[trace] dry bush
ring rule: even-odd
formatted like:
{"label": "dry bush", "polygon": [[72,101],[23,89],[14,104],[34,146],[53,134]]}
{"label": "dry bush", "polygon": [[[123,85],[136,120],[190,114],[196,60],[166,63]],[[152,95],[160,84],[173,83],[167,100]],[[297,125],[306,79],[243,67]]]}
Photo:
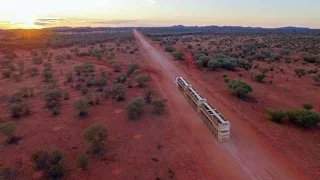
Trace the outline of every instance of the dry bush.
{"label": "dry bush", "polygon": [[77,113],[79,117],[85,116],[89,113],[87,111],[90,106],[89,104],[89,100],[87,98],[83,97],[81,98],[80,98],[74,101],[73,106],[75,109],[76,111],[77,109]]}
{"label": "dry bush", "polygon": [[107,131],[106,127],[100,124],[92,124],[92,125],[85,129],[83,133],[83,136],[85,140],[86,141],[90,143],[91,143],[91,145],[89,149],[89,152],[94,153],[99,153],[101,150],[103,146],[103,144],[108,135],[108,131]]}
{"label": "dry bush", "polygon": [[126,108],[128,116],[128,119],[133,120],[137,119],[141,117],[143,113],[143,108],[146,104],[143,98],[141,97],[137,97],[132,99],[127,103]]}

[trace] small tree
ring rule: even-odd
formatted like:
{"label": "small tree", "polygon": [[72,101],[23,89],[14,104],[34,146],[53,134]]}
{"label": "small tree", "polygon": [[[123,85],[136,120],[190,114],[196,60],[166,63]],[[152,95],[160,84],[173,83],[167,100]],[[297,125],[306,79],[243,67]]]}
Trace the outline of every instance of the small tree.
{"label": "small tree", "polygon": [[82,153],[84,154],[79,155],[76,160],[76,163],[77,167],[81,168],[83,170],[87,169],[87,168],[89,164],[89,157],[86,153]]}
{"label": "small tree", "polygon": [[140,87],[145,87],[146,86],[146,82],[150,80],[150,76],[147,74],[140,74],[136,76],[135,79],[139,86]]}
{"label": "small tree", "polygon": [[249,84],[243,81],[239,80],[232,80],[228,85],[229,89],[231,89],[234,95],[238,96],[239,97],[243,97],[249,95],[247,94],[253,91],[253,90]]}
{"label": "small tree", "polygon": [[78,114],[79,117],[87,115],[87,111],[89,107],[89,100],[86,98],[82,98],[75,100],[73,104],[74,108],[77,110]]}
{"label": "small tree", "polygon": [[163,114],[163,113],[165,109],[165,102],[162,100],[153,100],[151,104],[152,104],[152,113],[159,115]]}
{"label": "small tree", "polygon": [[145,102],[143,98],[141,97],[137,97],[132,99],[127,103],[126,108],[128,114],[128,118],[132,120],[138,119],[143,113],[143,107],[145,106]]}
{"label": "small tree", "polygon": [[268,119],[274,122],[278,123],[282,123],[283,118],[285,118],[286,114],[285,115],[285,111],[281,110],[267,109],[267,113]]}
{"label": "small tree", "polygon": [[313,108],[313,107],[312,103],[306,102],[307,103],[303,103],[303,108],[307,110],[312,110]]}
{"label": "small tree", "polygon": [[185,55],[184,52],[180,51],[174,51],[172,54],[173,57],[177,60],[182,60],[183,59]]}
{"label": "small tree", "polygon": [[102,125],[100,124],[93,124],[84,130],[83,134],[84,140],[88,142],[92,144],[91,145],[89,149],[89,151],[93,153],[97,153],[101,151],[103,144],[105,140],[108,135],[107,129]]}
{"label": "small tree", "polygon": [[6,136],[7,136],[7,142],[10,143],[14,142],[16,138],[15,134],[14,136],[17,126],[18,125],[14,122],[5,122],[0,124],[0,133]]}
{"label": "small tree", "polygon": [[47,70],[43,72],[43,77],[45,82],[48,82],[52,80],[53,76],[53,74],[51,70]]}
{"label": "small tree", "polygon": [[110,93],[113,99],[116,99],[117,101],[121,101],[125,99],[125,93],[126,89],[124,85],[119,83],[115,84],[111,87]]}
{"label": "small tree", "polygon": [[11,117],[14,118],[20,118],[22,116],[31,114],[30,113],[30,108],[28,104],[29,103],[23,102],[16,102],[9,105],[9,110],[11,114]]}
{"label": "small tree", "polygon": [[57,87],[50,89],[46,89],[42,94],[42,99],[46,102],[45,107],[49,109],[56,108],[54,107],[59,107],[60,105],[60,101],[62,97],[62,90]]}

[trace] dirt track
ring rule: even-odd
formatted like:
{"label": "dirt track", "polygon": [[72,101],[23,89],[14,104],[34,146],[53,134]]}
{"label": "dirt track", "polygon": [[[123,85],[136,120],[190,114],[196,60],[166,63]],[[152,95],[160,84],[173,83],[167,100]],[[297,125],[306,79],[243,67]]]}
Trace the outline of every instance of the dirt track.
{"label": "dirt track", "polygon": [[[185,136],[189,141],[190,146],[188,150],[192,151],[197,160],[197,164],[194,166],[199,166],[202,176],[195,179],[302,179],[295,168],[289,169],[290,165],[288,161],[282,158],[280,153],[275,150],[266,149],[261,140],[257,136],[253,129],[249,128],[234,112],[221,102],[218,95],[213,95],[214,91],[198,78],[192,72],[185,72],[179,68],[162,52],[153,47],[144,36],[135,30],[134,32],[135,36],[140,43],[145,52],[145,56],[149,61],[152,67],[159,71],[156,76],[157,83],[163,94],[168,99],[169,109],[175,118],[171,122],[172,126],[176,127],[178,135]],[[203,95],[229,119],[231,123],[231,137],[228,142],[220,143],[217,142],[202,122],[197,114],[180,93],[173,82],[174,78],[180,76],[186,77],[198,90]]]}

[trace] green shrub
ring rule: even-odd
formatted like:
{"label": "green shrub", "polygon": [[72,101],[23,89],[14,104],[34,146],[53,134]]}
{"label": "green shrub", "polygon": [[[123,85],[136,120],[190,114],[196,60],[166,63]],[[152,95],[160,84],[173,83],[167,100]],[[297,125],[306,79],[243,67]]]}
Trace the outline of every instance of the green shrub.
{"label": "green shrub", "polygon": [[259,74],[254,76],[254,80],[259,83],[262,83],[265,76],[263,75],[265,74]]}
{"label": "green shrub", "polygon": [[207,64],[208,68],[212,69],[210,70],[215,70],[221,67],[222,66],[221,62],[220,62],[216,60],[212,59],[213,60],[209,60]]}
{"label": "green shrub", "polygon": [[5,123],[0,123],[0,134],[2,134],[6,136],[7,136],[7,142],[10,143],[14,141],[16,137],[15,138],[15,133],[17,126],[18,125],[14,122],[3,122]]}
{"label": "green shrub", "polygon": [[23,102],[16,102],[9,105],[9,110],[12,118],[19,118],[23,116],[31,114],[30,113],[30,108],[28,104],[29,103]]}
{"label": "green shrub", "polygon": [[83,170],[87,169],[87,168],[89,164],[89,156],[87,154],[83,153],[84,154],[79,155],[76,160],[76,163],[77,167],[81,168]]}
{"label": "green shrub", "polygon": [[33,63],[36,64],[42,64],[43,60],[41,57],[37,56],[36,56],[32,58]]}
{"label": "green shrub", "polygon": [[24,87],[19,89],[19,95],[20,93],[22,97],[27,98],[35,96],[34,95],[34,91],[33,93],[34,89],[35,88],[28,87]]}
{"label": "green shrub", "polygon": [[72,72],[68,72],[66,75],[66,82],[72,82],[73,80],[73,76]]}
{"label": "green shrub", "polygon": [[11,169],[6,167],[0,167],[0,179],[3,180],[11,180],[15,179],[14,176],[14,175]]}
{"label": "green shrub", "polygon": [[37,67],[32,67],[28,69],[27,68],[27,73],[31,74],[29,75],[31,76],[35,76],[39,74],[39,71]]}
{"label": "green shrub", "polygon": [[311,103],[305,102],[307,103],[303,103],[303,108],[307,110],[312,110],[313,109],[313,105]]}
{"label": "green shrub", "polygon": [[128,118],[132,120],[133,120],[137,119],[141,117],[143,113],[143,107],[145,106],[145,102],[143,98],[141,97],[137,97],[132,99],[127,103],[126,108],[128,114]]}
{"label": "green shrub", "polygon": [[294,70],[296,74],[299,78],[305,75],[306,74],[305,69],[301,68],[298,68]]}
{"label": "green shrub", "polygon": [[53,76],[53,72],[51,70],[47,70],[43,72],[43,77],[45,82],[48,82],[52,80]]}
{"label": "green shrub", "polygon": [[208,63],[211,58],[210,56],[202,55],[203,56],[199,56],[198,60],[202,61],[203,65],[203,67],[208,67]]}
{"label": "green shrub", "polygon": [[172,51],[172,56],[177,60],[182,60],[183,59],[185,55],[184,52],[180,51],[174,51],[173,53]]}
{"label": "green shrub", "polygon": [[77,112],[78,116],[81,117],[87,115],[88,112],[87,111],[89,107],[89,100],[87,98],[83,97],[81,98],[80,98],[74,101],[73,106]]}
{"label": "green shrub", "polygon": [[139,65],[137,63],[133,63],[133,62],[129,64],[128,63],[127,76],[130,76],[137,68],[138,70]]}
{"label": "green shrub", "polygon": [[176,49],[171,46],[167,46],[166,48],[165,46],[165,51],[170,52],[176,51],[174,50]]}
{"label": "green shrub", "polygon": [[137,76],[137,75],[142,73],[142,71],[138,69],[136,69],[135,71],[134,69],[133,75]]}
{"label": "green shrub", "polygon": [[32,154],[31,155],[31,160],[33,161],[35,170],[41,170],[47,168],[47,162],[49,158],[49,154],[46,152],[42,151],[38,151]]}
{"label": "green shrub", "polygon": [[247,70],[251,69],[252,65],[253,64],[247,61],[248,60],[241,59],[237,59],[237,63],[240,68],[245,68],[243,69]]}
{"label": "green shrub", "polygon": [[63,92],[62,97],[65,101],[66,100],[70,99],[70,94],[67,92]]}
{"label": "green shrub", "polygon": [[110,92],[110,96],[111,94],[112,98],[118,100],[116,101],[121,101],[125,99],[125,93],[126,89],[124,85],[119,83],[118,83],[116,84],[115,84],[111,87]]}
{"label": "green shrub", "polygon": [[204,67],[204,64],[202,60],[196,60],[195,63],[198,68]]}
{"label": "green shrub", "polygon": [[10,78],[13,73],[11,70],[3,70],[2,73],[3,78]]}
{"label": "green shrub", "polygon": [[103,87],[107,85],[107,80],[104,78],[97,78],[93,79],[92,83],[96,88],[97,86],[97,90],[101,92],[103,89]]}
{"label": "green shrub", "polygon": [[114,68],[114,72],[120,72],[121,70],[121,66],[119,62],[114,62],[112,65],[113,70]]}
{"label": "green shrub", "polygon": [[274,122],[278,123],[282,123],[282,121],[285,117],[286,115],[285,111],[281,110],[267,109],[266,113],[267,112],[268,119]]}
{"label": "green shrub", "polygon": [[14,103],[18,103],[22,102],[23,93],[20,91],[18,92],[13,94],[10,98],[9,102],[10,104]]}
{"label": "green shrub", "polygon": [[229,89],[231,89],[234,95],[236,95],[238,97],[243,97],[249,95],[247,94],[253,91],[253,90],[249,84],[243,81],[239,80],[232,80],[228,85]]}
{"label": "green shrub", "polygon": [[21,80],[22,76],[20,73],[13,73],[11,76],[11,77],[15,82],[19,82]]}
{"label": "green shrub", "polygon": [[45,172],[46,176],[47,176],[52,179],[58,179],[64,176],[65,172],[65,170],[64,159],[60,150],[58,149],[56,149],[49,153],[44,151],[38,151],[32,154],[31,156],[31,160],[34,162],[36,171],[37,170],[45,170],[46,174]]}
{"label": "green shrub", "polygon": [[299,109],[295,110],[291,110],[286,113],[289,119],[289,120],[293,122],[299,126],[307,128],[315,126],[320,122],[320,115],[312,111],[311,111],[304,109]]}
{"label": "green shrub", "polygon": [[101,151],[103,144],[108,135],[108,131],[107,130],[103,125],[99,124],[93,124],[84,130],[83,134],[84,140],[92,144],[91,145],[89,149],[89,151],[92,153],[97,153]]}
{"label": "green shrub", "polygon": [[150,80],[150,75],[146,74],[140,74],[135,77],[135,81],[138,83],[139,87],[145,87],[146,86],[146,82]]}
{"label": "green shrub", "polygon": [[49,88],[43,91],[42,95],[42,99],[46,102],[45,107],[49,109],[53,109],[52,108],[60,106],[60,101],[62,97],[62,90],[56,87],[52,88]]}
{"label": "green shrub", "polygon": [[84,87],[81,88],[81,92],[84,96],[85,95],[89,92],[89,89],[88,88],[84,86]]}
{"label": "green shrub", "polygon": [[116,75],[114,79],[114,83],[125,83],[127,78],[127,75],[123,73],[120,73]]}
{"label": "green shrub", "polygon": [[152,113],[155,114],[159,115],[163,114],[163,113],[165,109],[165,101],[161,100],[152,100],[152,104],[151,102],[152,108]]}
{"label": "green shrub", "polygon": [[16,67],[14,63],[9,63],[8,65],[8,69],[12,71],[15,71],[16,69]]}

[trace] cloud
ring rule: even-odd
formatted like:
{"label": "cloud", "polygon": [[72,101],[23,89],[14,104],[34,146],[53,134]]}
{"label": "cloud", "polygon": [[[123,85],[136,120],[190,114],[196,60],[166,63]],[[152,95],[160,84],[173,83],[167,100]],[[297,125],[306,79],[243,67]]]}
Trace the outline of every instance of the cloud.
{"label": "cloud", "polygon": [[34,25],[42,27],[47,27],[66,26],[123,26],[133,24],[139,21],[136,20],[116,20],[118,19],[112,20],[108,20],[88,19],[75,19],[69,18],[65,19],[61,18],[39,18],[41,19],[37,19],[34,23]]}
{"label": "cloud", "polygon": [[109,20],[107,21],[92,21],[91,23],[95,24],[99,24],[104,25],[102,24],[107,25],[114,25],[127,24],[139,22],[136,20]]}
{"label": "cloud", "polygon": [[157,3],[157,1],[155,0],[147,0],[147,2],[153,4]]}
{"label": "cloud", "polygon": [[49,26],[58,24],[68,22],[68,20],[67,19],[57,18],[39,18],[41,19],[37,19],[34,23],[34,25],[41,26]]}

